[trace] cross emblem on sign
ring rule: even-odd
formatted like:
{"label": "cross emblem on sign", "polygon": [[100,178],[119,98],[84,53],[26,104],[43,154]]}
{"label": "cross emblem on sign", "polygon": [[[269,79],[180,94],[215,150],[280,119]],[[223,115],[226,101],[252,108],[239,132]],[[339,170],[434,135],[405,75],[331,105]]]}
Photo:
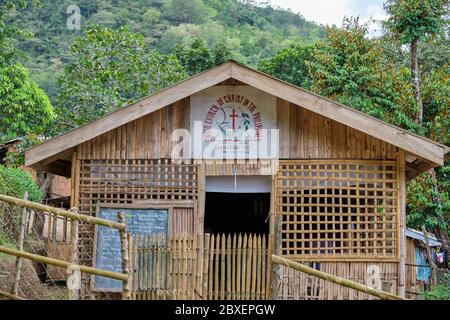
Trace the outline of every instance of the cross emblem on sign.
{"label": "cross emblem on sign", "polygon": [[235,130],[235,121],[238,116],[238,115],[234,109],[233,108],[232,114],[230,116],[232,119],[232,129]]}

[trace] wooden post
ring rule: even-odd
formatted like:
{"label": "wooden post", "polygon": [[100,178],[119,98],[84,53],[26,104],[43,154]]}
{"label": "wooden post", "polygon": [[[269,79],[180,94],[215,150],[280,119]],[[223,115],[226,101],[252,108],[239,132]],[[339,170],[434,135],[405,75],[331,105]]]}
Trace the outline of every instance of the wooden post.
{"label": "wooden post", "polygon": [[[79,225],[79,221],[72,218],[70,226],[70,251],[69,262],[73,265],[78,265],[78,247]],[[79,281],[81,280],[76,276],[81,272],[74,267],[70,267],[67,271],[69,274],[67,281],[67,288],[68,300],[77,300],[78,298]],[[71,211],[75,213],[79,213],[78,212],[77,208],[71,208]]]}
{"label": "wooden post", "polygon": [[270,283],[270,300],[278,300],[278,290],[280,283],[280,268],[279,264],[275,263],[272,259],[273,255],[279,255],[281,252],[281,216],[274,214],[273,217],[274,222],[273,223],[273,247],[269,256],[271,266]]}
{"label": "wooden post", "polygon": [[[196,291],[196,298],[202,300],[206,298],[206,290],[203,285],[204,281],[203,277],[205,274],[205,270],[203,270],[205,263],[203,259],[205,258],[205,251],[204,218],[205,211],[206,187],[206,179],[204,167],[204,163],[202,161],[197,167],[198,191],[198,199],[197,203],[196,216],[194,230],[194,234],[198,235],[197,243],[198,245],[198,256],[196,273],[197,275],[197,279],[195,291]],[[205,292],[202,291],[205,289]],[[207,245],[209,246],[209,242]]]}
{"label": "wooden post", "polygon": [[11,300],[26,300],[25,298],[9,293],[2,291],[0,291],[0,297],[1,297]]}
{"label": "wooden post", "polygon": [[[23,251],[24,247],[24,241],[28,219],[27,209],[23,207],[22,211],[19,228],[18,249],[18,250]],[[11,293],[16,296],[18,296],[19,287],[21,275],[22,262],[22,258],[21,257],[17,257],[15,263],[15,277],[12,290]],[[28,200],[28,191],[25,191],[24,196],[24,200]]]}
{"label": "wooden post", "polygon": [[424,236],[426,248],[427,256],[430,268],[430,291],[435,286],[437,281],[436,276],[436,270],[435,265],[433,262],[432,257],[431,246],[430,248],[428,233],[425,227],[426,226],[422,226],[422,229]]}
{"label": "wooden post", "polygon": [[398,184],[397,188],[398,192],[398,208],[399,236],[398,234],[399,242],[399,251],[398,294],[403,298],[405,297],[406,285],[406,218],[406,183],[405,152],[400,150],[397,157],[397,178]]}
{"label": "wooden post", "polygon": [[[122,265],[122,273],[127,276],[127,279],[123,281],[122,300],[131,300],[131,273],[129,268],[130,264],[128,238],[126,230],[119,230],[120,238],[121,251]],[[117,218],[119,224],[125,224],[125,212],[119,212]]]}

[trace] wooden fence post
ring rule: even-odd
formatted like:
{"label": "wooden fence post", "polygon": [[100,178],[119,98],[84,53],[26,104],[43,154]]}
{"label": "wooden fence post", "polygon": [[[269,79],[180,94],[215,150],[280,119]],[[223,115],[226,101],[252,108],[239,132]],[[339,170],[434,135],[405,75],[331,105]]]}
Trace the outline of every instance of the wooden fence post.
{"label": "wooden fence post", "polygon": [[[71,219],[70,230],[70,246],[69,251],[70,249],[69,262],[73,265],[78,265],[78,247],[79,225],[79,221],[75,219]],[[77,300],[78,298],[79,281],[82,280],[76,275],[80,273],[80,271],[75,269],[75,268],[71,268],[67,270],[69,274],[67,281],[67,288],[68,300]],[[71,208],[71,212],[78,213],[78,208]]]}
{"label": "wooden fence post", "polygon": [[[28,218],[27,209],[23,207],[21,217],[19,224],[18,249],[18,250],[23,251],[24,247],[24,241],[26,232],[26,228],[28,223]],[[22,257],[17,257],[15,263],[15,277],[11,293],[17,296],[18,294],[21,275],[22,261]],[[23,199],[28,201],[28,191],[25,191]]]}
{"label": "wooden fence post", "polygon": [[406,183],[405,152],[401,150],[397,155],[397,179],[398,201],[397,205],[398,209],[399,235],[399,260],[398,283],[398,293],[403,299],[406,295]]}
{"label": "wooden fence post", "polygon": [[422,231],[423,231],[426,248],[427,256],[430,268],[430,289],[433,289],[437,282],[436,273],[436,267],[432,259],[432,254],[427,230],[426,230],[425,226],[422,226]]}
{"label": "wooden fence post", "polygon": [[273,247],[270,253],[268,258],[270,262],[271,266],[270,285],[270,300],[278,300],[278,291],[280,279],[280,266],[272,261],[272,255],[279,255],[281,252],[281,215],[273,214],[273,234],[272,245]]}
{"label": "wooden fence post", "polygon": [[[121,251],[122,263],[122,273],[127,276],[127,279],[123,281],[122,300],[131,300],[131,280],[130,263],[128,238],[126,230],[119,230],[120,238]],[[125,224],[125,212],[119,212],[117,218],[119,223]]]}

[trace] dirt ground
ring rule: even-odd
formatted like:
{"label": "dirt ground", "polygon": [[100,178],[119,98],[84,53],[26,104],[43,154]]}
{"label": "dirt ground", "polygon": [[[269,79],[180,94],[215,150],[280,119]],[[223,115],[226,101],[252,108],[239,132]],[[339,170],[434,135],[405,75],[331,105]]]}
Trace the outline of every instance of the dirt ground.
{"label": "dirt ground", "polygon": [[[45,300],[64,299],[65,289],[65,285],[49,284],[41,282],[35,267],[31,261],[23,259],[22,264],[21,280],[19,286],[19,296],[23,297],[30,300]],[[0,255],[0,291],[11,292],[14,281],[15,259],[13,258],[7,257]]]}

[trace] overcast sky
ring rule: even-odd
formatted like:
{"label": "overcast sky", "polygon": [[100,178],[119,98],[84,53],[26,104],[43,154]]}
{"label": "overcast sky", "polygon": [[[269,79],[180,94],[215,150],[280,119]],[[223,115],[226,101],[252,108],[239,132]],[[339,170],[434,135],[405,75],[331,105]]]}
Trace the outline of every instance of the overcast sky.
{"label": "overcast sky", "polygon": [[[340,26],[344,16],[360,16],[364,22],[371,19],[382,20],[386,18],[386,15],[383,9],[383,0],[269,0],[273,5],[277,5],[284,8],[289,8],[293,11],[301,14],[308,20],[323,24],[334,24]],[[375,25],[371,25],[372,32],[376,32],[379,27]]]}

